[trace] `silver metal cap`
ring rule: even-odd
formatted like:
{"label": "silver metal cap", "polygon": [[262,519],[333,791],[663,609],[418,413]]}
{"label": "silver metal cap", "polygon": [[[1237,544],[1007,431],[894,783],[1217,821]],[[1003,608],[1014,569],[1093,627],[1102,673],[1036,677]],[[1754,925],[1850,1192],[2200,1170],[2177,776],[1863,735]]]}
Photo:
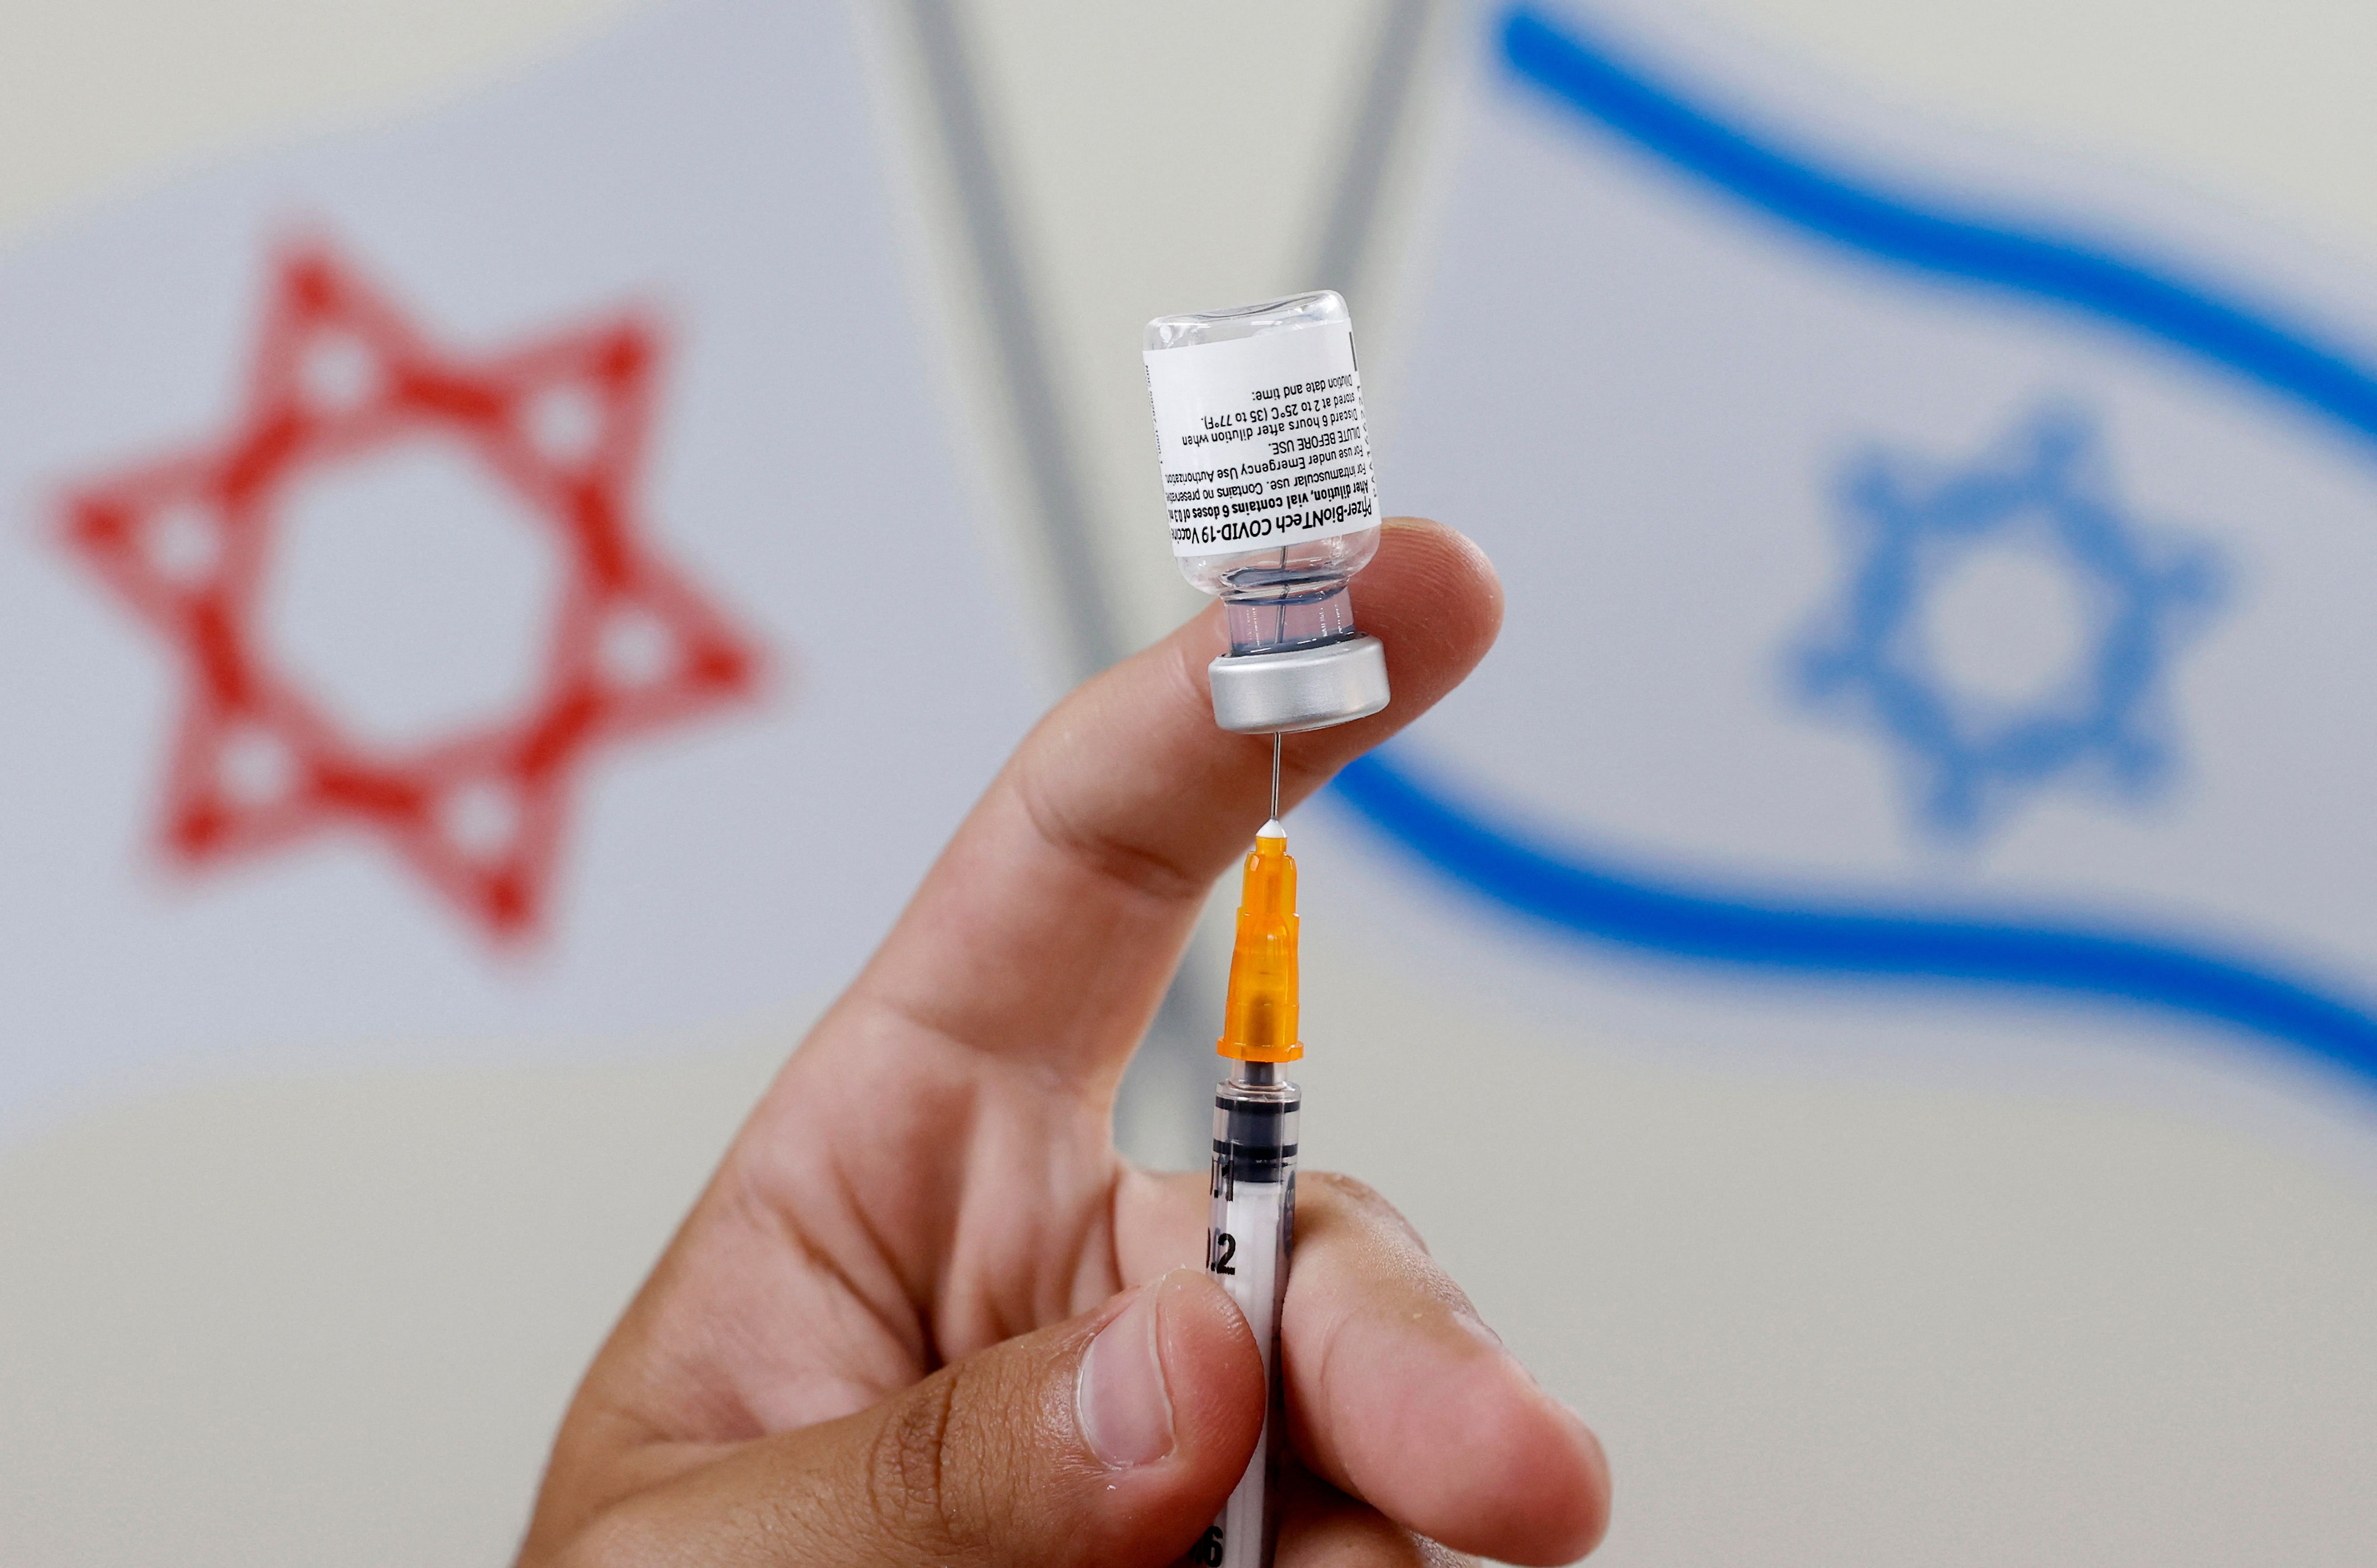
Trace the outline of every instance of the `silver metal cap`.
{"label": "silver metal cap", "polygon": [[1244,734],[1293,733],[1327,727],[1372,714],[1388,705],[1391,696],[1382,643],[1373,637],[1363,636],[1315,648],[1286,652],[1217,657],[1208,667],[1215,721],[1224,730]]}

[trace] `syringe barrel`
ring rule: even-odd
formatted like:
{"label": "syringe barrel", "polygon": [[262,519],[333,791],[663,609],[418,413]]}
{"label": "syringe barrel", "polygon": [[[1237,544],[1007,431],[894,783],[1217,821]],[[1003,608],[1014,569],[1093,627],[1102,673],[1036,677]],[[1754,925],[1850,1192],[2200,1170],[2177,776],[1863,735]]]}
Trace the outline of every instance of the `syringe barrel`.
{"label": "syringe barrel", "polygon": [[1277,1335],[1294,1238],[1295,1177],[1301,1095],[1297,1085],[1288,1082],[1251,1083],[1238,1075],[1216,1086],[1207,1264],[1240,1308],[1261,1352],[1272,1401],[1248,1467],[1220,1516],[1192,1550],[1189,1561],[1215,1568],[1266,1568],[1277,1523],[1272,1500],[1284,1417],[1280,1406]]}

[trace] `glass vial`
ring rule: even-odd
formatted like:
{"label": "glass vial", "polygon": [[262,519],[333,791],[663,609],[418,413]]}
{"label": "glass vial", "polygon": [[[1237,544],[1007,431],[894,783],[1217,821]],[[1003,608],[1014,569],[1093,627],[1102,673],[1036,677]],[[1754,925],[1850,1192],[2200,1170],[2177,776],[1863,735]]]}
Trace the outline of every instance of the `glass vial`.
{"label": "glass vial", "polygon": [[1236,308],[1159,317],[1146,325],[1143,346],[1174,553],[1190,583],[1224,601],[1233,657],[1314,649],[1356,637],[1347,584],[1376,553],[1380,519],[1349,311],[1335,292],[1321,291]]}

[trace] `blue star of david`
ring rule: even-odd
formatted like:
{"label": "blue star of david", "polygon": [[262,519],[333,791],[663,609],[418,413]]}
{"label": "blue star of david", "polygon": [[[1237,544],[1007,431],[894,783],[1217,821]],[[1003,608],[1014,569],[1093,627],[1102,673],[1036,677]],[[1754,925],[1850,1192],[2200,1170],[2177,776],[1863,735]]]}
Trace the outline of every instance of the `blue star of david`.
{"label": "blue star of david", "polygon": [[[2163,695],[2170,658],[2222,595],[2224,567],[2211,548],[2143,530],[2113,497],[2094,425],[2073,410],[2049,409],[1971,466],[1953,470],[1876,450],[1852,464],[1840,493],[1854,556],[1845,591],[1826,623],[1793,654],[1798,688],[1810,702],[1856,714],[1894,742],[1906,766],[1917,826],[1944,840],[1973,843],[2025,796],[2057,781],[2108,783],[2125,799],[2144,799],[2168,777],[2175,749]],[[2032,550],[2067,573],[2085,616],[2082,653],[2044,692],[2016,705],[1958,690],[1938,672],[1924,630],[1929,595],[1982,543]]]}

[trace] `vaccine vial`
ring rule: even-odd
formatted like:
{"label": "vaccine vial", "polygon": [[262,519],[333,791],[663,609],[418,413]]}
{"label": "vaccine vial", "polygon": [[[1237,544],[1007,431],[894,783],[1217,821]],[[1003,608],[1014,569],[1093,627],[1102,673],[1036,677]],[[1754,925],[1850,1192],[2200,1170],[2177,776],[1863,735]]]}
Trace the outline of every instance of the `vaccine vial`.
{"label": "vaccine vial", "polygon": [[1242,733],[1308,730],[1344,722],[1381,710],[1389,700],[1383,647],[1355,626],[1349,583],[1378,548],[1380,517],[1350,314],[1338,293],[1322,291],[1236,308],[1159,317],[1146,325],[1143,346],[1173,550],[1188,581],[1224,604],[1231,651],[1209,670],[1218,724]]}

